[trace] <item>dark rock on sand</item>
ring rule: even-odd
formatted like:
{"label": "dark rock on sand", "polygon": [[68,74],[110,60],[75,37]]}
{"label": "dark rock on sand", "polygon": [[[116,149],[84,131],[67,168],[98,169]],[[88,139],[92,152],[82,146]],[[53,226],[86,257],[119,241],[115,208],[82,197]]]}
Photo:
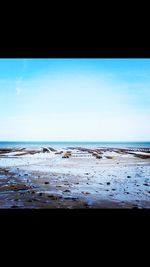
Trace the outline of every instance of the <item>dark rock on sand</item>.
{"label": "dark rock on sand", "polygon": [[69,158],[69,154],[65,153],[62,157],[63,158]]}
{"label": "dark rock on sand", "polygon": [[110,185],[110,182],[105,183],[108,185]]}
{"label": "dark rock on sand", "polygon": [[16,184],[9,184],[11,185],[6,185],[2,187],[0,187],[0,191],[14,191],[27,190],[31,188],[31,187],[26,186],[28,185],[18,184],[14,185]]}
{"label": "dark rock on sand", "polygon": [[149,159],[150,157],[149,155],[144,155],[132,153],[133,154],[135,155],[133,156],[143,159]]}
{"label": "dark rock on sand", "polygon": [[131,176],[127,176],[127,178],[131,178]]}
{"label": "dark rock on sand", "polygon": [[97,152],[93,152],[92,154],[93,156],[97,156]]}
{"label": "dark rock on sand", "polygon": [[45,184],[49,184],[50,183],[46,181]]}
{"label": "dark rock on sand", "polygon": [[96,157],[97,159],[101,159],[103,157],[97,154]]}
{"label": "dark rock on sand", "polygon": [[150,186],[146,183],[145,183],[142,185],[148,186]]}
{"label": "dark rock on sand", "polygon": [[53,151],[51,152],[56,152],[58,150],[53,149],[55,148],[49,147],[49,150]]}
{"label": "dark rock on sand", "polygon": [[50,149],[45,147],[43,149],[43,153],[49,152],[50,154]]}
{"label": "dark rock on sand", "polygon": [[67,151],[66,154],[70,157],[71,156],[71,152],[69,151]]}
{"label": "dark rock on sand", "polygon": [[71,191],[67,189],[62,192],[69,192]]}

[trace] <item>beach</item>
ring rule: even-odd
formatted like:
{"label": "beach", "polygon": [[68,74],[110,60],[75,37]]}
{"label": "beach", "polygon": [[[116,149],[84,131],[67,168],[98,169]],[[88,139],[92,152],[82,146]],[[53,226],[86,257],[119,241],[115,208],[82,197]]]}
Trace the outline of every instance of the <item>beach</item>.
{"label": "beach", "polygon": [[150,208],[150,147],[132,147],[128,148],[122,147],[104,147],[96,145],[92,146],[74,145],[70,146],[64,145],[58,147],[45,145],[33,148],[20,146],[15,147],[0,147],[0,208],[3,209],[101,209],[105,208],[126,209],[137,209]]}

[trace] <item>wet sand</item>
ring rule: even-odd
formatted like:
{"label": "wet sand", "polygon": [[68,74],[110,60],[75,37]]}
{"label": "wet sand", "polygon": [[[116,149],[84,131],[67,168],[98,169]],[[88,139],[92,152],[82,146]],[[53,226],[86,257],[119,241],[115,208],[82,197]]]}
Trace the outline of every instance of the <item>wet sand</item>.
{"label": "wet sand", "polygon": [[150,208],[150,149],[130,149],[100,148],[68,147],[56,151],[54,148],[46,148],[30,149],[19,148],[15,149],[0,149],[0,208],[10,208],[15,209],[20,208],[39,209],[44,208],[48,209],[59,208],[71,209],[104,208]]}

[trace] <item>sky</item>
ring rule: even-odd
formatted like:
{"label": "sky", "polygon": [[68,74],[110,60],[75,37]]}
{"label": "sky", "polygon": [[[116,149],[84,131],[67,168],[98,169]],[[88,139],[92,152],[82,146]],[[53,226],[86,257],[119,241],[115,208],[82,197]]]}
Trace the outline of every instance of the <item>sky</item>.
{"label": "sky", "polygon": [[0,141],[102,141],[150,141],[150,59],[26,59],[21,58],[19,59],[0,59]]}

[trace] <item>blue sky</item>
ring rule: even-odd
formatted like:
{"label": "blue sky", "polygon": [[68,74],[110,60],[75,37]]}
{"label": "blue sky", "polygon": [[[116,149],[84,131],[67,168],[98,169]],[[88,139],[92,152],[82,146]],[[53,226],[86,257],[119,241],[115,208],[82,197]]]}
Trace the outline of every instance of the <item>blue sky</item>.
{"label": "blue sky", "polygon": [[150,117],[150,59],[0,59],[0,140],[7,141],[93,141],[150,141],[150,129],[149,125]]}

